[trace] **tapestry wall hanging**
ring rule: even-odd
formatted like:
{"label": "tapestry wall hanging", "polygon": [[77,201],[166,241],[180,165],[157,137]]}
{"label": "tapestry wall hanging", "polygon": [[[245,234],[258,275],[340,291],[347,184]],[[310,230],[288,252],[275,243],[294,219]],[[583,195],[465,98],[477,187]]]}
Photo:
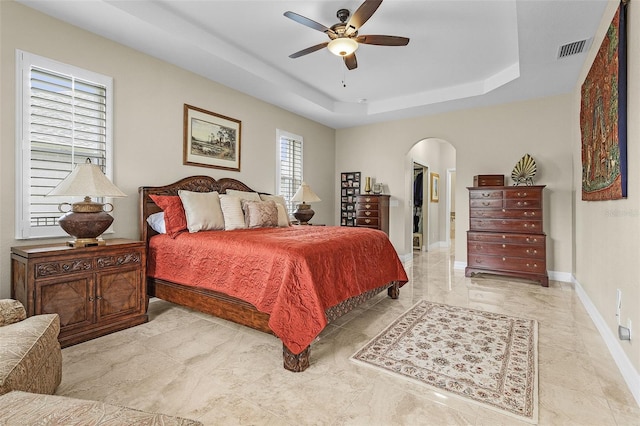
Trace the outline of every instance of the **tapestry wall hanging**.
{"label": "tapestry wall hanging", "polygon": [[626,1],[622,1],[613,19],[582,87],[580,120],[582,144],[582,200],[590,201],[623,199],[627,197],[627,101]]}

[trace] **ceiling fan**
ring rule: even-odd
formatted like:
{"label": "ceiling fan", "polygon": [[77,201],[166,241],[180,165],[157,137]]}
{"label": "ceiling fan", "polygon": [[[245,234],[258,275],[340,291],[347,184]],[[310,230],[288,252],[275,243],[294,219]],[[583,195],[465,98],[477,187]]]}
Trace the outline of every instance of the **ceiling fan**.
{"label": "ceiling fan", "polygon": [[303,25],[325,33],[331,40],[312,46],[289,55],[290,58],[298,58],[326,47],[334,54],[342,57],[347,68],[351,70],[357,68],[357,62],[355,54],[355,50],[362,44],[385,46],[406,46],[409,42],[409,38],[397,36],[381,35],[358,35],[358,31],[376,11],[383,0],[365,0],[349,19],[350,13],[348,9],[341,9],[337,11],[337,17],[341,21],[329,28],[317,22],[291,11],[284,12],[285,16]]}

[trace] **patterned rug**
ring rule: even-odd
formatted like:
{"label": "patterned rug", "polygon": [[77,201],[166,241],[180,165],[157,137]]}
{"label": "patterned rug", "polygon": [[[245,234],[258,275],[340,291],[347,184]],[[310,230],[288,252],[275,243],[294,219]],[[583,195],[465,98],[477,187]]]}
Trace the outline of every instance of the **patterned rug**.
{"label": "patterned rug", "polygon": [[537,321],[499,314],[423,301],[419,302],[351,357],[354,361],[368,365],[466,399],[497,411],[531,423],[538,423]]}

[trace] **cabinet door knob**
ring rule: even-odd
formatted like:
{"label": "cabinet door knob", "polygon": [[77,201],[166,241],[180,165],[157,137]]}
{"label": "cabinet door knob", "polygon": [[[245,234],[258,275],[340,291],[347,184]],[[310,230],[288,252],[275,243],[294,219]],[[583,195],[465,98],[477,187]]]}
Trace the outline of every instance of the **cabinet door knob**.
{"label": "cabinet door knob", "polygon": [[88,300],[92,302],[93,300],[94,302],[94,298],[93,297],[89,297],[89,299]]}

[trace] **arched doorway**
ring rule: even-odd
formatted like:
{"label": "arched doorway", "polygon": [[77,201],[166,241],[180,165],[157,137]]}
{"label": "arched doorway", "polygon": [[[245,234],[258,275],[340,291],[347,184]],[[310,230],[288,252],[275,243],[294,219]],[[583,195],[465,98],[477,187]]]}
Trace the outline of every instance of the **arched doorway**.
{"label": "arched doorway", "polygon": [[[427,251],[431,248],[442,247],[450,247],[455,239],[455,181],[456,151],[452,144],[447,141],[437,138],[425,138],[415,143],[408,152],[405,164],[407,164],[406,177],[407,187],[405,192],[409,201],[406,207],[405,218],[405,234],[411,246],[408,250]],[[418,182],[416,178],[423,179]]]}

